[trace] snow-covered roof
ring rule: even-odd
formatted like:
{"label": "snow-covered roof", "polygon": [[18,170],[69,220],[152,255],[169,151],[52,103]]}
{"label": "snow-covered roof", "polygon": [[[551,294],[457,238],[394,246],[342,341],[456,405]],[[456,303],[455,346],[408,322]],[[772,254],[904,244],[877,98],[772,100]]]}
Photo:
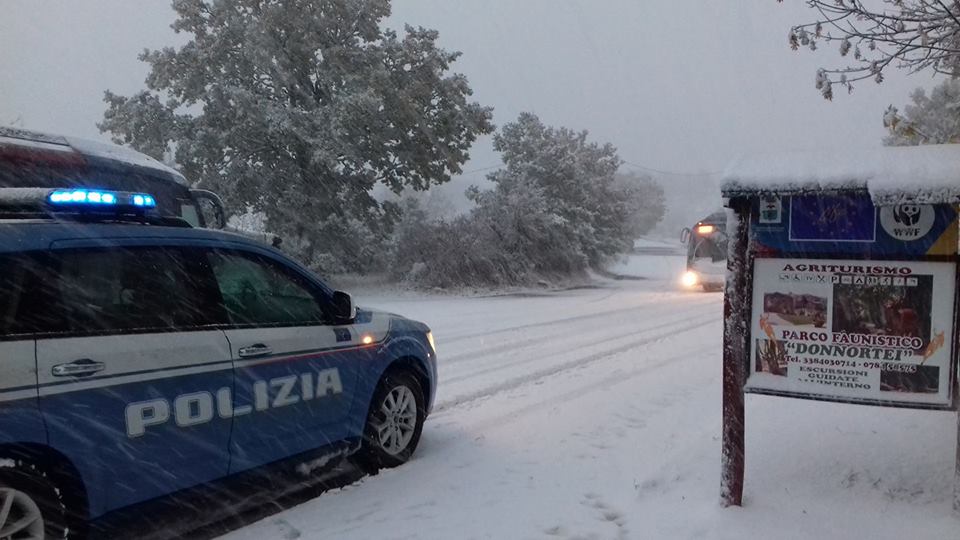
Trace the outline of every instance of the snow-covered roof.
{"label": "snow-covered roof", "polygon": [[905,147],[881,147],[869,149],[819,152],[799,151],[741,157],[730,164],[722,178],[722,192],[728,197],[766,193],[788,194],[827,190],[867,189],[876,205],[890,205],[908,202],[925,203],[960,203],[960,144],[946,144]]}
{"label": "snow-covered roof", "polygon": [[178,171],[147,155],[127,147],[75,137],[52,134],[5,126],[0,126],[0,145],[27,147],[37,150],[69,152],[76,152],[82,155],[106,160],[127,166],[132,166],[162,172],[173,177],[176,182],[184,185],[188,184],[185,178]]}
{"label": "snow-covered roof", "polygon": [[186,180],[178,171],[145,154],[123,146],[74,137],[64,137],[71,147],[83,154],[116,161],[126,164],[165,172],[172,175],[182,184],[186,184]]}

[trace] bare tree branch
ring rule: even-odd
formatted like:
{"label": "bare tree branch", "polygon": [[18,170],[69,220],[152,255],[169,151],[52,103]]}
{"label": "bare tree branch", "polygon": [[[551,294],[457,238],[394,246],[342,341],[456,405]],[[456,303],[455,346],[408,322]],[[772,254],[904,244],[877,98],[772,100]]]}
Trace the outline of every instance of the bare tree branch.
{"label": "bare tree branch", "polygon": [[950,6],[945,0],[877,0],[868,7],[863,0],[802,0],[820,16],[812,22],[799,24],[791,28],[788,38],[790,46],[795,50],[805,47],[816,51],[818,43],[838,43],[841,55],[846,57],[852,50],[854,63],[845,67],[819,69],[815,85],[827,99],[833,99],[833,85],[839,84],[852,91],[852,82],[873,78],[878,83],[883,81],[883,72],[892,65],[899,69],[906,69],[912,73],[927,69],[954,77],[960,76],[960,0],[954,0]]}

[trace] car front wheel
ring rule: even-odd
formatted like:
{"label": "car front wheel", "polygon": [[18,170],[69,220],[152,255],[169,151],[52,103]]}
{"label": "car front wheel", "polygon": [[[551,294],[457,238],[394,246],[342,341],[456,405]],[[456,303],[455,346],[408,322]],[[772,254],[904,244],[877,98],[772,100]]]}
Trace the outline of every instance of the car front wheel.
{"label": "car front wheel", "polygon": [[367,418],[363,441],[363,446],[358,456],[358,461],[364,469],[371,473],[383,468],[395,467],[408,461],[416,448],[420,438],[425,417],[425,406],[422,388],[416,378],[405,372],[388,372],[381,380],[374,395]]}
{"label": "car front wheel", "polygon": [[23,463],[14,464],[8,460],[0,460],[0,539],[8,540],[42,540],[46,538],[73,538],[66,524],[66,510],[55,488],[37,469],[30,465]]}

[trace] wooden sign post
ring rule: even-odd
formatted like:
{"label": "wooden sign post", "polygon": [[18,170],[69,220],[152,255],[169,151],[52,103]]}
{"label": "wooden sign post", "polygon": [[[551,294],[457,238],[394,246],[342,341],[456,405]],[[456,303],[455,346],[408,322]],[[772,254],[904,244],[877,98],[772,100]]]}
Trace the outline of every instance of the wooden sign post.
{"label": "wooden sign post", "polygon": [[752,277],[748,260],[748,245],[749,203],[747,199],[740,198],[730,201],[728,213],[728,236],[731,240],[729,246],[727,289],[724,298],[723,394],[722,466],[721,487],[721,501],[724,506],[742,505],[745,466],[744,369],[749,333],[749,284]]}
{"label": "wooden sign post", "polygon": [[[721,502],[724,506],[742,505],[745,467],[745,393],[890,407],[957,410],[958,271],[958,207],[952,203],[876,205],[867,189],[855,187],[829,190],[763,190],[725,189],[728,211],[728,272],[724,303],[723,398]],[[958,414],[957,487],[954,504],[960,511],[960,418]]]}

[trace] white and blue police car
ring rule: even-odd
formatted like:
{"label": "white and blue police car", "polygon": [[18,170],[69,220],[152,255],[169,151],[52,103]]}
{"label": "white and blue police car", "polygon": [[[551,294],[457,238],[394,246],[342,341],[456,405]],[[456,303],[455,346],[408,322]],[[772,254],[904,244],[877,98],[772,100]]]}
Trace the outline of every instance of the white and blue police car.
{"label": "white and blue police car", "polygon": [[185,222],[151,212],[156,202],[150,194],[86,189],[0,188],[0,538],[61,538],[82,535],[89,522],[112,512],[249,472],[287,464],[321,463],[347,454],[370,471],[407,462],[416,447],[436,389],[436,354],[431,331],[423,324],[394,315],[355,308],[349,294],[329,289],[319,278],[280,252],[237,234],[189,227]]}

